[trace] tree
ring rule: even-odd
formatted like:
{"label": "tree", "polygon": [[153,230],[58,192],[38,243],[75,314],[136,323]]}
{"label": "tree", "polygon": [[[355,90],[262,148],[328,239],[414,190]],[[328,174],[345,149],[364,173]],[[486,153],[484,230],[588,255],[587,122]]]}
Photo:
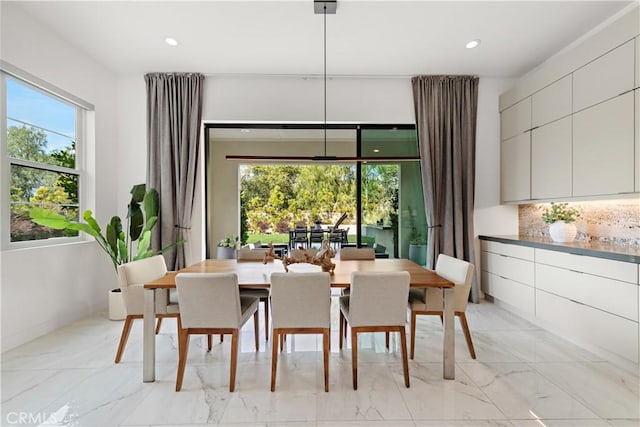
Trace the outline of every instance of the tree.
{"label": "tree", "polygon": [[[46,134],[41,130],[29,127],[24,126],[10,126],[7,131],[7,148],[8,156],[13,158],[38,162],[47,163],[48,157],[45,151],[47,144]],[[49,186],[54,184],[55,178],[36,169],[25,167],[12,167],[11,174],[11,187],[26,200],[35,194],[36,189],[42,186]]]}

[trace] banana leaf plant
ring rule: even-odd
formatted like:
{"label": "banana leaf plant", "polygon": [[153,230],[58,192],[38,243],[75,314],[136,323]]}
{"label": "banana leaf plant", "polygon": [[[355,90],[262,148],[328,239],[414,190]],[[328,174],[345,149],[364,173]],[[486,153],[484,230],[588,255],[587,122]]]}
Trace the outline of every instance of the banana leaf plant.
{"label": "banana leaf plant", "polygon": [[131,190],[131,200],[128,206],[127,221],[127,228],[123,230],[122,221],[119,216],[113,216],[107,224],[104,235],[91,210],[85,211],[83,215],[84,222],[70,221],[62,215],[44,208],[34,207],[29,212],[31,219],[34,223],[55,229],[66,229],[82,231],[94,237],[98,244],[110,257],[115,269],[119,265],[129,262],[150,257],[154,255],[163,253],[186,241],[181,240],[157,251],[153,251],[150,247],[151,230],[156,224],[158,219],[159,197],[157,191],[152,188],[146,190],[146,184],[137,184]]}

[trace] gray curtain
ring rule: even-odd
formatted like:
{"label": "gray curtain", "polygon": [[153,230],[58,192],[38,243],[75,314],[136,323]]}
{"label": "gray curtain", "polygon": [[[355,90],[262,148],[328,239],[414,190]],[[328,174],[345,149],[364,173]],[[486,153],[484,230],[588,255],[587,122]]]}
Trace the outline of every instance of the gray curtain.
{"label": "gray curtain", "polygon": [[[412,78],[413,95],[418,135],[425,205],[428,227],[427,266],[432,269],[438,254],[442,253],[469,261],[475,265],[473,217],[474,205],[475,149],[478,88],[478,78],[473,76],[417,76]],[[474,276],[471,292],[471,301],[478,302],[480,293]]]}
{"label": "gray curtain", "polygon": [[[179,240],[188,238],[191,222],[198,161],[204,76],[197,73],[151,73],[145,75],[147,94],[147,186],[155,188],[160,196],[159,222],[152,232],[152,247],[156,250],[163,248]],[[169,269],[179,269],[186,266],[184,245],[180,245],[164,254]]]}

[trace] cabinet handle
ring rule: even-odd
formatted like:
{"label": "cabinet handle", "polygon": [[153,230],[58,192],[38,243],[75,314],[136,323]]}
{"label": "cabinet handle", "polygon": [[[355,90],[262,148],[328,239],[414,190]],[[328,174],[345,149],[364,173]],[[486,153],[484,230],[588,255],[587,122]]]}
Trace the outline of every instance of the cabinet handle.
{"label": "cabinet handle", "polygon": [[568,300],[579,305],[584,305],[582,306],[587,305],[583,303],[572,299],[571,299]]}
{"label": "cabinet handle", "polygon": [[536,126],[532,128],[528,131],[532,131],[539,128],[541,126]]}
{"label": "cabinet handle", "polygon": [[619,94],[618,96],[620,96],[630,92],[634,91],[633,87],[632,89],[630,89]]}
{"label": "cabinet handle", "polygon": [[586,274],[582,271],[575,270],[571,269],[568,269],[568,271],[569,271],[580,274]]}
{"label": "cabinet handle", "polygon": [[509,279],[503,276],[499,275],[497,276],[505,280],[509,280]]}
{"label": "cabinet handle", "polygon": [[497,254],[502,257],[508,258],[508,256],[503,254]]}

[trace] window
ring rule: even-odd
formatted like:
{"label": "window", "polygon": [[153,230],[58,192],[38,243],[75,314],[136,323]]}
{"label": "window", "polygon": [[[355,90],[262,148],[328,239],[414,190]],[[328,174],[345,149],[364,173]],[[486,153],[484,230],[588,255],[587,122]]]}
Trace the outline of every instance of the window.
{"label": "window", "polygon": [[79,219],[80,207],[81,163],[78,156],[81,144],[83,108],[67,100],[40,83],[36,85],[13,75],[2,72],[3,103],[2,132],[4,139],[2,146],[6,154],[4,163],[9,171],[3,173],[3,217],[10,219],[3,222],[3,236],[8,227],[9,242],[16,242],[75,237],[79,232],[70,230],[54,230],[34,224],[29,218],[29,210],[36,205],[58,213],[73,221]]}

